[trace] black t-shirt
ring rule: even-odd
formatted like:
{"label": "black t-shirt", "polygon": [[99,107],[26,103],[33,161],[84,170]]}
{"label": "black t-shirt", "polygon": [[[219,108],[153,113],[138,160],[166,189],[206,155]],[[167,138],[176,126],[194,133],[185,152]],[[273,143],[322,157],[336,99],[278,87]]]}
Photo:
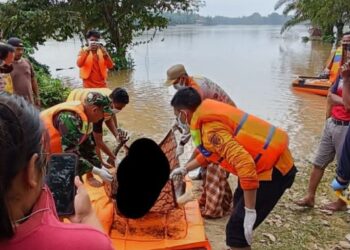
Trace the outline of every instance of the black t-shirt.
{"label": "black t-shirt", "polygon": [[101,133],[99,134],[103,133],[103,126],[104,118],[102,119],[97,122],[93,124],[93,132],[97,133]]}

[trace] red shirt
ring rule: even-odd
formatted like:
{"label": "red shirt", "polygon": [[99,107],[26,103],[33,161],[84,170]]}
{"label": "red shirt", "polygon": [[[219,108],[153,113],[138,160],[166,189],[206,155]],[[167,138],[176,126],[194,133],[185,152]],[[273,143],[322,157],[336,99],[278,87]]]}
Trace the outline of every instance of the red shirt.
{"label": "red shirt", "polygon": [[0,250],[16,250],[20,249],[33,250],[97,250],[113,250],[111,242],[107,236],[101,232],[87,225],[79,224],[66,224],[59,221],[57,216],[55,207],[51,193],[47,187],[45,187],[42,192],[42,193],[33,209],[34,212],[42,208],[42,212],[39,212],[33,215],[26,221],[18,226],[15,230],[15,236],[11,239],[7,241],[0,241]]}
{"label": "red shirt", "polygon": [[[333,118],[337,120],[348,121],[350,121],[350,113],[346,111],[345,106],[343,105],[333,105],[331,113]],[[339,82],[337,90],[336,89],[335,94],[341,97],[342,97],[343,87],[343,79],[340,79]],[[333,91],[332,91],[333,93],[335,92]]]}

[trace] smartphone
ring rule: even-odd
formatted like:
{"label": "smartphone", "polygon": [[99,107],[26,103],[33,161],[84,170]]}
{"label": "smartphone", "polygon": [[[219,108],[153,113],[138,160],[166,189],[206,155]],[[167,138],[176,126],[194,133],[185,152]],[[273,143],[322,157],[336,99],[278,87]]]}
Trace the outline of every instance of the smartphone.
{"label": "smartphone", "polygon": [[56,207],[56,210],[59,216],[66,216],[74,214],[74,200],[76,192],[76,188],[74,183],[74,179],[77,173],[78,161],[78,155],[71,153],[64,153],[60,154],[52,154],[50,158],[48,168],[48,172],[46,178],[46,182],[52,192]]}

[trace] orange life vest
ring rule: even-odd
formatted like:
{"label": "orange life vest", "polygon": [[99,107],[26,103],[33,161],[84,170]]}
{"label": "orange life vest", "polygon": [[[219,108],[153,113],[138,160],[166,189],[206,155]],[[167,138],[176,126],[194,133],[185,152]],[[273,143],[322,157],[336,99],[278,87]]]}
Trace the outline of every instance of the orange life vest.
{"label": "orange life vest", "polygon": [[200,86],[195,80],[193,77],[189,77],[189,79],[187,87],[191,87],[195,89],[201,97],[202,101],[204,98],[204,94]]}
{"label": "orange life vest", "polygon": [[329,80],[332,84],[335,83],[336,80],[340,73],[340,70],[342,61],[343,47],[341,46],[339,47],[338,47],[334,55],[331,69],[330,70],[330,75]]}
{"label": "orange life vest", "polygon": [[[80,77],[83,79],[88,79],[91,73],[93,65],[93,53],[90,51],[88,54],[88,55],[83,66],[81,67],[80,68]],[[101,74],[106,81],[107,77],[107,72],[108,70],[106,66],[105,60],[101,49],[97,49],[98,62]],[[86,47],[82,49],[86,51]]]}
{"label": "orange life vest", "polygon": [[[84,106],[78,100],[73,102],[67,102],[56,105],[52,107],[41,112],[40,116],[46,128],[50,138],[50,153],[62,153],[62,147],[61,136],[59,132],[52,122],[54,118],[59,112],[64,111],[72,111],[78,114],[82,121],[81,133],[86,134],[86,138],[90,132],[91,127],[86,115],[84,112]],[[81,143],[84,141],[82,139]]]}
{"label": "orange life vest", "polygon": [[226,160],[221,158],[218,154],[209,151],[202,145],[202,139],[201,128],[204,123],[213,122],[220,122],[230,127],[233,132],[233,137],[238,143],[244,147],[247,152],[251,154],[255,162],[258,174],[270,169],[276,164],[280,156],[288,148],[288,136],[286,132],[257,117],[248,114],[230,105],[209,99],[205,99],[195,112],[191,120],[191,134],[195,145],[208,161],[220,164],[222,167],[231,172],[236,173],[234,166],[231,166]]}
{"label": "orange life vest", "polygon": [[113,92],[108,88],[79,88],[71,91],[66,101],[68,102],[71,101],[80,101],[83,103],[85,100],[89,92],[97,92],[103,95],[108,96]]}

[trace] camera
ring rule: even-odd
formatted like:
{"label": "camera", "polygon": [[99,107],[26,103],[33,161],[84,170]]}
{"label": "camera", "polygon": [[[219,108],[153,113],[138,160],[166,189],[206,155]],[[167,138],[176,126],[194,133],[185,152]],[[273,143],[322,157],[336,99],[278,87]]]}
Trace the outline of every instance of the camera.
{"label": "camera", "polygon": [[103,46],[103,44],[101,42],[97,41],[89,41],[89,45]]}

